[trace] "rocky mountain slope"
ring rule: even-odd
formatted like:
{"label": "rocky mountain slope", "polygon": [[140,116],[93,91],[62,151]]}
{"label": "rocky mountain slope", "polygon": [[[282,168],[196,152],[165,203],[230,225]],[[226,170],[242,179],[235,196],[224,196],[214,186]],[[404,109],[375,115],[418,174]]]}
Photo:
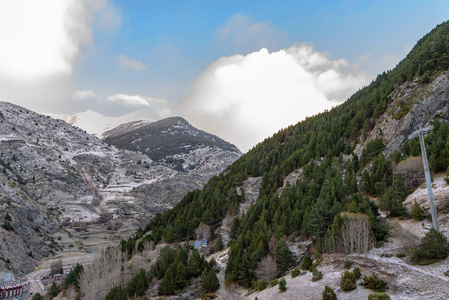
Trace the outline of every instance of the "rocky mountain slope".
{"label": "rocky mountain slope", "polygon": [[152,159],[180,171],[190,171],[195,170],[197,174],[213,173],[217,174],[217,166],[209,162],[216,160],[229,162],[233,161],[242,154],[237,147],[213,135],[197,129],[191,125],[184,119],[180,117],[171,117],[153,123],[135,122],[124,124],[104,133],[104,141],[120,148],[134,151],[138,151],[147,155]]}
{"label": "rocky mountain slope", "polygon": [[99,238],[114,241],[129,236],[139,227],[145,225],[152,216],[173,206],[187,192],[202,186],[211,176],[221,171],[233,161],[228,157],[224,159],[217,155],[203,163],[211,163],[212,167],[205,167],[210,171],[203,174],[176,171],[150,159],[147,155],[110,146],[93,136],[60,120],[50,118],[6,102],[0,102],[0,206],[0,221],[7,225],[0,228],[0,271],[9,269],[17,274],[30,272],[41,259],[62,251],[89,251],[90,241]]}

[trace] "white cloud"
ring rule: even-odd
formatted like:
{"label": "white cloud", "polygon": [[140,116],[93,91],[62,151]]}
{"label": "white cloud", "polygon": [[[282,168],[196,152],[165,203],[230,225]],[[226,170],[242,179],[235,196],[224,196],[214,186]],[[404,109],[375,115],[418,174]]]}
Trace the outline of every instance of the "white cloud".
{"label": "white cloud", "polygon": [[235,52],[242,53],[249,53],[263,48],[272,49],[278,49],[284,46],[287,41],[287,35],[279,30],[270,27],[269,22],[255,22],[248,16],[237,14],[222,28],[218,31],[218,39],[223,44],[230,44]]}
{"label": "white cloud", "polygon": [[73,94],[73,98],[78,100],[82,100],[95,98],[98,97],[92,90],[78,90]]}
{"label": "white cloud", "polygon": [[360,72],[356,74],[348,73],[352,68],[346,60],[330,60],[325,53],[316,52],[311,45],[294,45],[288,49],[270,53],[265,49],[245,55],[236,55],[229,57],[222,57],[207,68],[197,79],[193,85],[191,91],[185,98],[181,100],[179,108],[182,115],[195,125],[207,131],[214,133],[235,144],[241,149],[245,151],[280,129],[296,123],[307,117],[323,111],[345,100],[354,92],[370,81],[369,76]]}
{"label": "white cloud", "polygon": [[62,97],[67,99],[70,92],[70,82],[80,51],[80,46],[92,43],[92,27],[96,20],[100,29],[112,28],[119,25],[121,17],[107,0],[46,0],[42,1],[28,0],[16,0],[12,1],[0,1],[0,97],[5,99],[37,110],[44,105],[62,105],[58,102]]}
{"label": "white cloud", "polygon": [[133,69],[137,71],[142,71],[146,69],[146,67],[142,62],[128,57],[122,54],[117,57],[117,61],[118,65],[125,68],[129,68]]}
{"label": "white cloud", "polygon": [[167,100],[163,99],[153,98],[140,95],[115,94],[114,94],[107,97],[107,101],[108,100],[112,102],[121,104],[125,106],[138,107],[148,107],[153,109],[158,115],[162,117],[168,117],[171,113]]}

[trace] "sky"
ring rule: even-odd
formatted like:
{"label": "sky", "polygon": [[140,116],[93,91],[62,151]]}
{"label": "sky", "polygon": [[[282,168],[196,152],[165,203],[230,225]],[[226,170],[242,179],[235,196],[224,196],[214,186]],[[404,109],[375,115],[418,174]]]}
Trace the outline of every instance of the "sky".
{"label": "sky", "polygon": [[15,0],[0,2],[0,100],[14,103],[42,113],[74,114],[90,109],[109,116],[120,116],[139,109],[148,109],[162,118],[170,116],[182,116],[195,126],[218,136],[236,145],[244,152],[282,128],[342,103],[353,93],[367,84],[379,74],[394,67],[411,49],[418,40],[438,24],[446,21],[449,10],[449,1],[405,1],[357,1],[353,0],[333,1],[267,1],[261,0],[229,1],[73,0]]}

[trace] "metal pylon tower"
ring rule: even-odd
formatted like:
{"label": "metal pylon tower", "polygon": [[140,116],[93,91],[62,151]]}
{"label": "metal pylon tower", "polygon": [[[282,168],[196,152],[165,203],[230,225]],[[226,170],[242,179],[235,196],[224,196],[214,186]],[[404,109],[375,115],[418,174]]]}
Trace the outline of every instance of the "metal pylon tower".
{"label": "metal pylon tower", "polygon": [[420,143],[425,176],[430,202],[431,213],[433,226],[435,230],[439,232],[438,218],[433,193],[431,180],[428,163],[425,145],[424,142],[424,135],[433,129],[433,126],[429,126],[422,128],[421,126],[410,135],[409,134],[408,139],[412,139],[418,135]]}

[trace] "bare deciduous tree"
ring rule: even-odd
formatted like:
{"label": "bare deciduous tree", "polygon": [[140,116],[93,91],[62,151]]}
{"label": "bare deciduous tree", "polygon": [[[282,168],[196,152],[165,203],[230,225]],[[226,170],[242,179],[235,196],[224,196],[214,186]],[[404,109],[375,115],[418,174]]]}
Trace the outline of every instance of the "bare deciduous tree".
{"label": "bare deciduous tree", "polygon": [[269,254],[268,255],[264,257],[258,265],[258,267],[255,272],[258,278],[259,278],[268,282],[275,278],[277,271],[276,266],[276,262],[273,256]]}
{"label": "bare deciduous tree", "polygon": [[367,253],[370,248],[373,247],[375,240],[373,235],[370,229],[369,219],[368,215],[359,213],[353,213],[343,212],[342,216],[344,220],[343,224],[341,228],[341,243],[342,249],[344,253]]}
{"label": "bare deciduous tree", "polygon": [[402,174],[404,180],[404,184],[407,189],[413,189],[419,186],[419,185],[424,179],[424,169],[421,157],[408,157],[406,160],[402,161],[396,166],[396,170]]}
{"label": "bare deciduous tree", "polygon": [[105,297],[114,286],[123,286],[130,280],[132,273],[128,266],[126,255],[121,250],[119,247],[114,247],[103,252],[102,255],[95,260],[90,267],[85,267],[80,277],[80,291],[83,299],[89,300],[104,299]]}
{"label": "bare deciduous tree", "polygon": [[56,274],[60,273],[63,267],[63,264],[62,259],[60,259],[56,261],[53,261],[50,267],[50,276],[52,276]]}

